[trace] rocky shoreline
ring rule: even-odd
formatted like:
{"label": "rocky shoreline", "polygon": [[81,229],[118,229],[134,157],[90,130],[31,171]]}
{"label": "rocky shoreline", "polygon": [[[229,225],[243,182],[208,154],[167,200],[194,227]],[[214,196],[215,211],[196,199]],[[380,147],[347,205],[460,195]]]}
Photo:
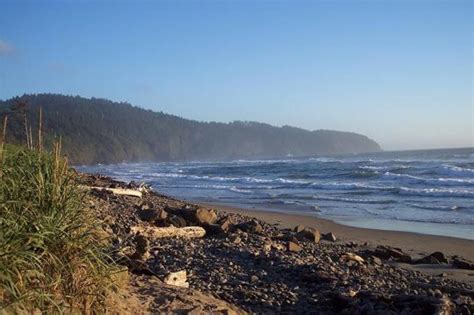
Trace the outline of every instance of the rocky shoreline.
{"label": "rocky shoreline", "polygon": [[[474,312],[474,289],[471,284],[446,278],[443,273],[433,276],[399,267],[395,263],[443,265],[470,270],[474,270],[474,263],[459,256],[448,256],[438,251],[420,258],[411,256],[397,247],[373,246],[367,243],[339,241],[333,233],[321,234],[317,229],[301,226],[286,230],[245,215],[210,209],[161,195],[142,185],[122,183],[103,176],[83,175],[81,184],[93,188],[86,201],[95,210],[114,250],[114,258],[128,269],[131,279],[130,295],[147,305],[147,312],[168,312],[198,314],[202,312],[229,313],[320,313],[373,314],[407,313],[428,314],[470,314]],[[161,231],[170,225],[179,228],[190,226],[201,227],[206,234],[202,237],[153,237],[143,231]],[[140,196],[115,193],[99,187],[128,189],[141,192]]]}

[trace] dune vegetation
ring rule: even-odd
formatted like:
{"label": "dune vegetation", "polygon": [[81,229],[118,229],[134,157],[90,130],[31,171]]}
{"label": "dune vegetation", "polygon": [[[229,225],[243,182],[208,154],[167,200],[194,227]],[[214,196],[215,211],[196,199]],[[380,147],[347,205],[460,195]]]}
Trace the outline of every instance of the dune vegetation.
{"label": "dune vegetation", "polygon": [[41,149],[41,133],[39,132],[36,148],[4,145],[2,136],[0,156],[0,313],[32,313],[38,311],[50,313],[103,313],[115,287],[113,280],[114,274],[118,270],[107,254],[107,246],[93,213],[83,202],[86,192],[78,186],[76,172],[68,166],[67,160],[61,157],[61,149],[58,141],[50,153]]}

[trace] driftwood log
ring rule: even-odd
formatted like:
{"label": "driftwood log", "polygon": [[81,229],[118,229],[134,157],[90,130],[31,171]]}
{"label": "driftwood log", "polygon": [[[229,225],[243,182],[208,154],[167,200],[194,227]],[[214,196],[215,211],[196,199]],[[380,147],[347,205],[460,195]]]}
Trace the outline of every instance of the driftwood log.
{"label": "driftwood log", "polygon": [[115,188],[101,187],[97,187],[91,186],[93,187],[84,187],[91,190],[102,191],[110,192],[116,195],[122,195],[131,196],[135,197],[142,198],[142,192],[138,190],[122,188]]}
{"label": "driftwood log", "polygon": [[138,234],[138,233],[146,237],[151,238],[181,237],[182,238],[200,238],[205,236],[206,232],[204,228],[197,226],[191,226],[178,228],[173,226],[167,227],[161,227],[139,226],[135,226],[131,228],[131,231]]}

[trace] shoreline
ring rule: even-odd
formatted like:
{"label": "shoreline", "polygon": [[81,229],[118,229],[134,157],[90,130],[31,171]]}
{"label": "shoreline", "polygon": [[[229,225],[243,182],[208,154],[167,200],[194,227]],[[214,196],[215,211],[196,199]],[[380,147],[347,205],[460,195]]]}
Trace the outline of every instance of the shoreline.
{"label": "shoreline", "polygon": [[[451,247],[440,249],[447,254],[435,254],[423,264],[416,264],[422,254],[419,249],[412,254],[392,247],[378,248],[377,243],[387,244],[392,239],[380,236],[388,232],[346,227],[329,220],[209,204],[201,204],[161,194],[157,190],[135,183],[123,183],[107,177],[88,175],[81,182],[91,188],[88,201],[93,209],[97,209],[97,218],[103,222],[104,232],[119,240],[120,250],[114,252],[117,260],[127,267],[131,288],[127,294],[138,299],[139,303],[148,303],[146,307],[150,313],[169,312],[170,306],[180,310],[198,310],[206,313],[224,310],[227,315],[232,307],[243,313],[305,313],[311,310],[317,313],[360,313],[369,309],[381,312],[418,312],[431,313],[435,309],[449,305],[456,312],[465,308],[473,293],[474,273],[471,262],[453,256],[466,253],[465,247],[473,242],[450,238],[420,235],[423,253],[432,249],[426,245],[457,244],[457,248]],[[202,231],[200,235],[183,237],[162,234],[170,231]],[[320,240],[319,234],[310,226],[315,226],[323,233],[334,232],[338,240]],[[413,233],[393,232],[395,239],[414,238]],[[301,223],[308,227],[296,232],[289,228]],[[205,300],[195,294],[199,292],[219,300]],[[231,303],[217,307],[217,301]],[[175,292],[168,291],[173,284]],[[163,300],[164,294],[171,299]],[[178,273],[181,282],[177,285]]]}
{"label": "shoreline", "polygon": [[253,209],[210,202],[196,202],[188,201],[209,208],[216,208],[219,210],[234,213],[248,215],[272,224],[278,224],[280,228],[288,228],[292,229],[298,225],[302,225],[319,229],[323,233],[333,232],[338,239],[345,242],[354,241],[362,244],[367,242],[370,245],[386,245],[402,249],[415,257],[419,257],[436,251],[440,251],[451,256],[457,255],[470,260],[474,260],[474,240],[454,237],[393,230],[386,230],[345,225],[332,220],[309,215],[299,214],[290,214],[277,211]]}

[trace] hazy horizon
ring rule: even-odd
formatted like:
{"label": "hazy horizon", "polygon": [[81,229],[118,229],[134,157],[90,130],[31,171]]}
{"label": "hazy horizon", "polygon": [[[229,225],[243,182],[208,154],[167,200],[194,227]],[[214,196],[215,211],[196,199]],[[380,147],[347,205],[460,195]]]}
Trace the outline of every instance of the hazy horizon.
{"label": "hazy horizon", "polygon": [[278,126],[289,125],[310,130],[325,129],[361,133],[378,142],[385,151],[469,147],[474,147],[472,1],[429,1],[397,2],[393,1],[287,2],[208,1],[156,2],[17,2],[3,1],[0,16],[0,100],[28,93],[56,93],[125,101],[137,106],[200,121],[256,121]]}

